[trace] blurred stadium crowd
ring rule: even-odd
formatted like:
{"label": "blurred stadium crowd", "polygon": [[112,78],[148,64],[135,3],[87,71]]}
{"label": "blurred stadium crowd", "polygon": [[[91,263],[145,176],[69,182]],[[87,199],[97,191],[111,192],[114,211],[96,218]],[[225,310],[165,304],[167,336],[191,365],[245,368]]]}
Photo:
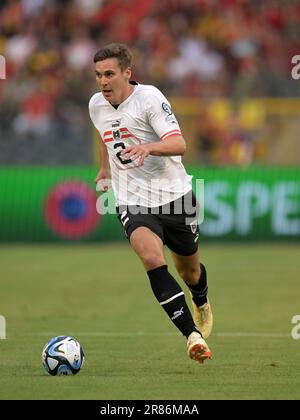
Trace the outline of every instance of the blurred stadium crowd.
{"label": "blurred stadium crowd", "polygon": [[[300,53],[300,2],[296,0],[278,1],[274,0],[21,0],[0,0],[0,54],[6,58],[6,80],[0,80],[0,163],[91,163],[93,159],[91,128],[87,107],[90,96],[96,91],[93,67],[93,55],[102,46],[113,41],[123,42],[132,47],[135,57],[134,78],[140,82],[154,84],[170,97],[182,97],[206,99],[229,97],[237,103],[246,97],[299,97],[299,83],[297,89],[291,78],[291,57]],[[207,162],[211,161],[208,146],[207,153]],[[211,123],[202,120],[204,126]]]}

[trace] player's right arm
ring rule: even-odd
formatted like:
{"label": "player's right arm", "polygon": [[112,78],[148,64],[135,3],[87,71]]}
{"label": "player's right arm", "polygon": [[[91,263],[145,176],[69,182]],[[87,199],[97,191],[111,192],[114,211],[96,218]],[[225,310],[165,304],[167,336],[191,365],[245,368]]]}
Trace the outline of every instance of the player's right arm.
{"label": "player's right arm", "polygon": [[[95,181],[97,185],[97,189],[106,192],[110,187],[111,172],[110,171],[109,158],[107,148],[100,135],[99,136],[99,145],[100,161],[101,163],[100,168],[95,178]],[[91,120],[99,133],[98,123],[97,125],[97,120],[99,113],[99,102],[101,105],[101,98],[102,98],[100,93],[95,93],[91,98],[89,102],[89,112]]]}
{"label": "player's right arm", "polygon": [[108,191],[110,184],[111,174],[108,154],[106,146],[100,137],[99,145],[100,159],[101,165],[98,173],[95,179],[97,186],[99,185],[100,190],[104,192]]}

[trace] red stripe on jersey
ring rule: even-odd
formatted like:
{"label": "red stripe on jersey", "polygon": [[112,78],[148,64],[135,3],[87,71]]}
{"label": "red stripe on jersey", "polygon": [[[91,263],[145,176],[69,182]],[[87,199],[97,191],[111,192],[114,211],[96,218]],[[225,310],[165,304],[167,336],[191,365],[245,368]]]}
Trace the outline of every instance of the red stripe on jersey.
{"label": "red stripe on jersey", "polygon": [[109,135],[113,134],[112,133],[112,131],[106,131],[105,133],[104,131],[104,136]]}
{"label": "red stripe on jersey", "polygon": [[161,135],[161,140],[165,139],[171,136],[177,135],[181,135],[181,131],[179,130],[174,130],[170,131],[166,133],[162,136]]}
{"label": "red stripe on jersey", "polygon": [[120,128],[119,131],[123,132],[126,131],[130,131],[126,128]]}
{"label": "red stripe on jersey", "polygon": [[109,138],[104,139],[105,144],[107,142],[109,142],[115,140],[111,137]]}
{"label": "red stripe on jersey", "polygon": [[120,138],[127,138],[134,137],[130,134],[124,134],[120,136],[122,137]]}
{"label": "red stripe on jersey", "polygon": [[164,141],[165,140],[168,138],[169,138],[173,136],[181,135],[181,132],[177,132],[175,133],[171,133],[163,138],[162,140]]}

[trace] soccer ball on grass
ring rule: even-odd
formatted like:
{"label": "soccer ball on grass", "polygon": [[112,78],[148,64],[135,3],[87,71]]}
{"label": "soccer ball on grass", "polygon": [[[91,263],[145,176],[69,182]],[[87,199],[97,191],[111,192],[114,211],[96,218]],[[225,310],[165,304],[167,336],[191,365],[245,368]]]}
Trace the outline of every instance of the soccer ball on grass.
{"label": "soccer ball on grass", "polygon": [[79,342],[74,338],[70,336],[58,336],[53,338],[47,343],[43,349],[42,354],[42,361],[45,371],[51,375],[72,375],[77,374],[80,370],[84,363],[84,353],[82,348]]}

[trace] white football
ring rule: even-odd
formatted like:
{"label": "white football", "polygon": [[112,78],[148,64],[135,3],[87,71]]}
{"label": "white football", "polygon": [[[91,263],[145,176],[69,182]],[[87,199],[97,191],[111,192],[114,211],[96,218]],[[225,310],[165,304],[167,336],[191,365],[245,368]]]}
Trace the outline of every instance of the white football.
{"label": "white football", "polygon": [[85,359],[83,350],[79,342],[74,338],[70,336],[58,336],[51,339],[44,347],[42,353],[42,361],[45,371],[51,375],[73,375],[78,373],[83,365]]}

